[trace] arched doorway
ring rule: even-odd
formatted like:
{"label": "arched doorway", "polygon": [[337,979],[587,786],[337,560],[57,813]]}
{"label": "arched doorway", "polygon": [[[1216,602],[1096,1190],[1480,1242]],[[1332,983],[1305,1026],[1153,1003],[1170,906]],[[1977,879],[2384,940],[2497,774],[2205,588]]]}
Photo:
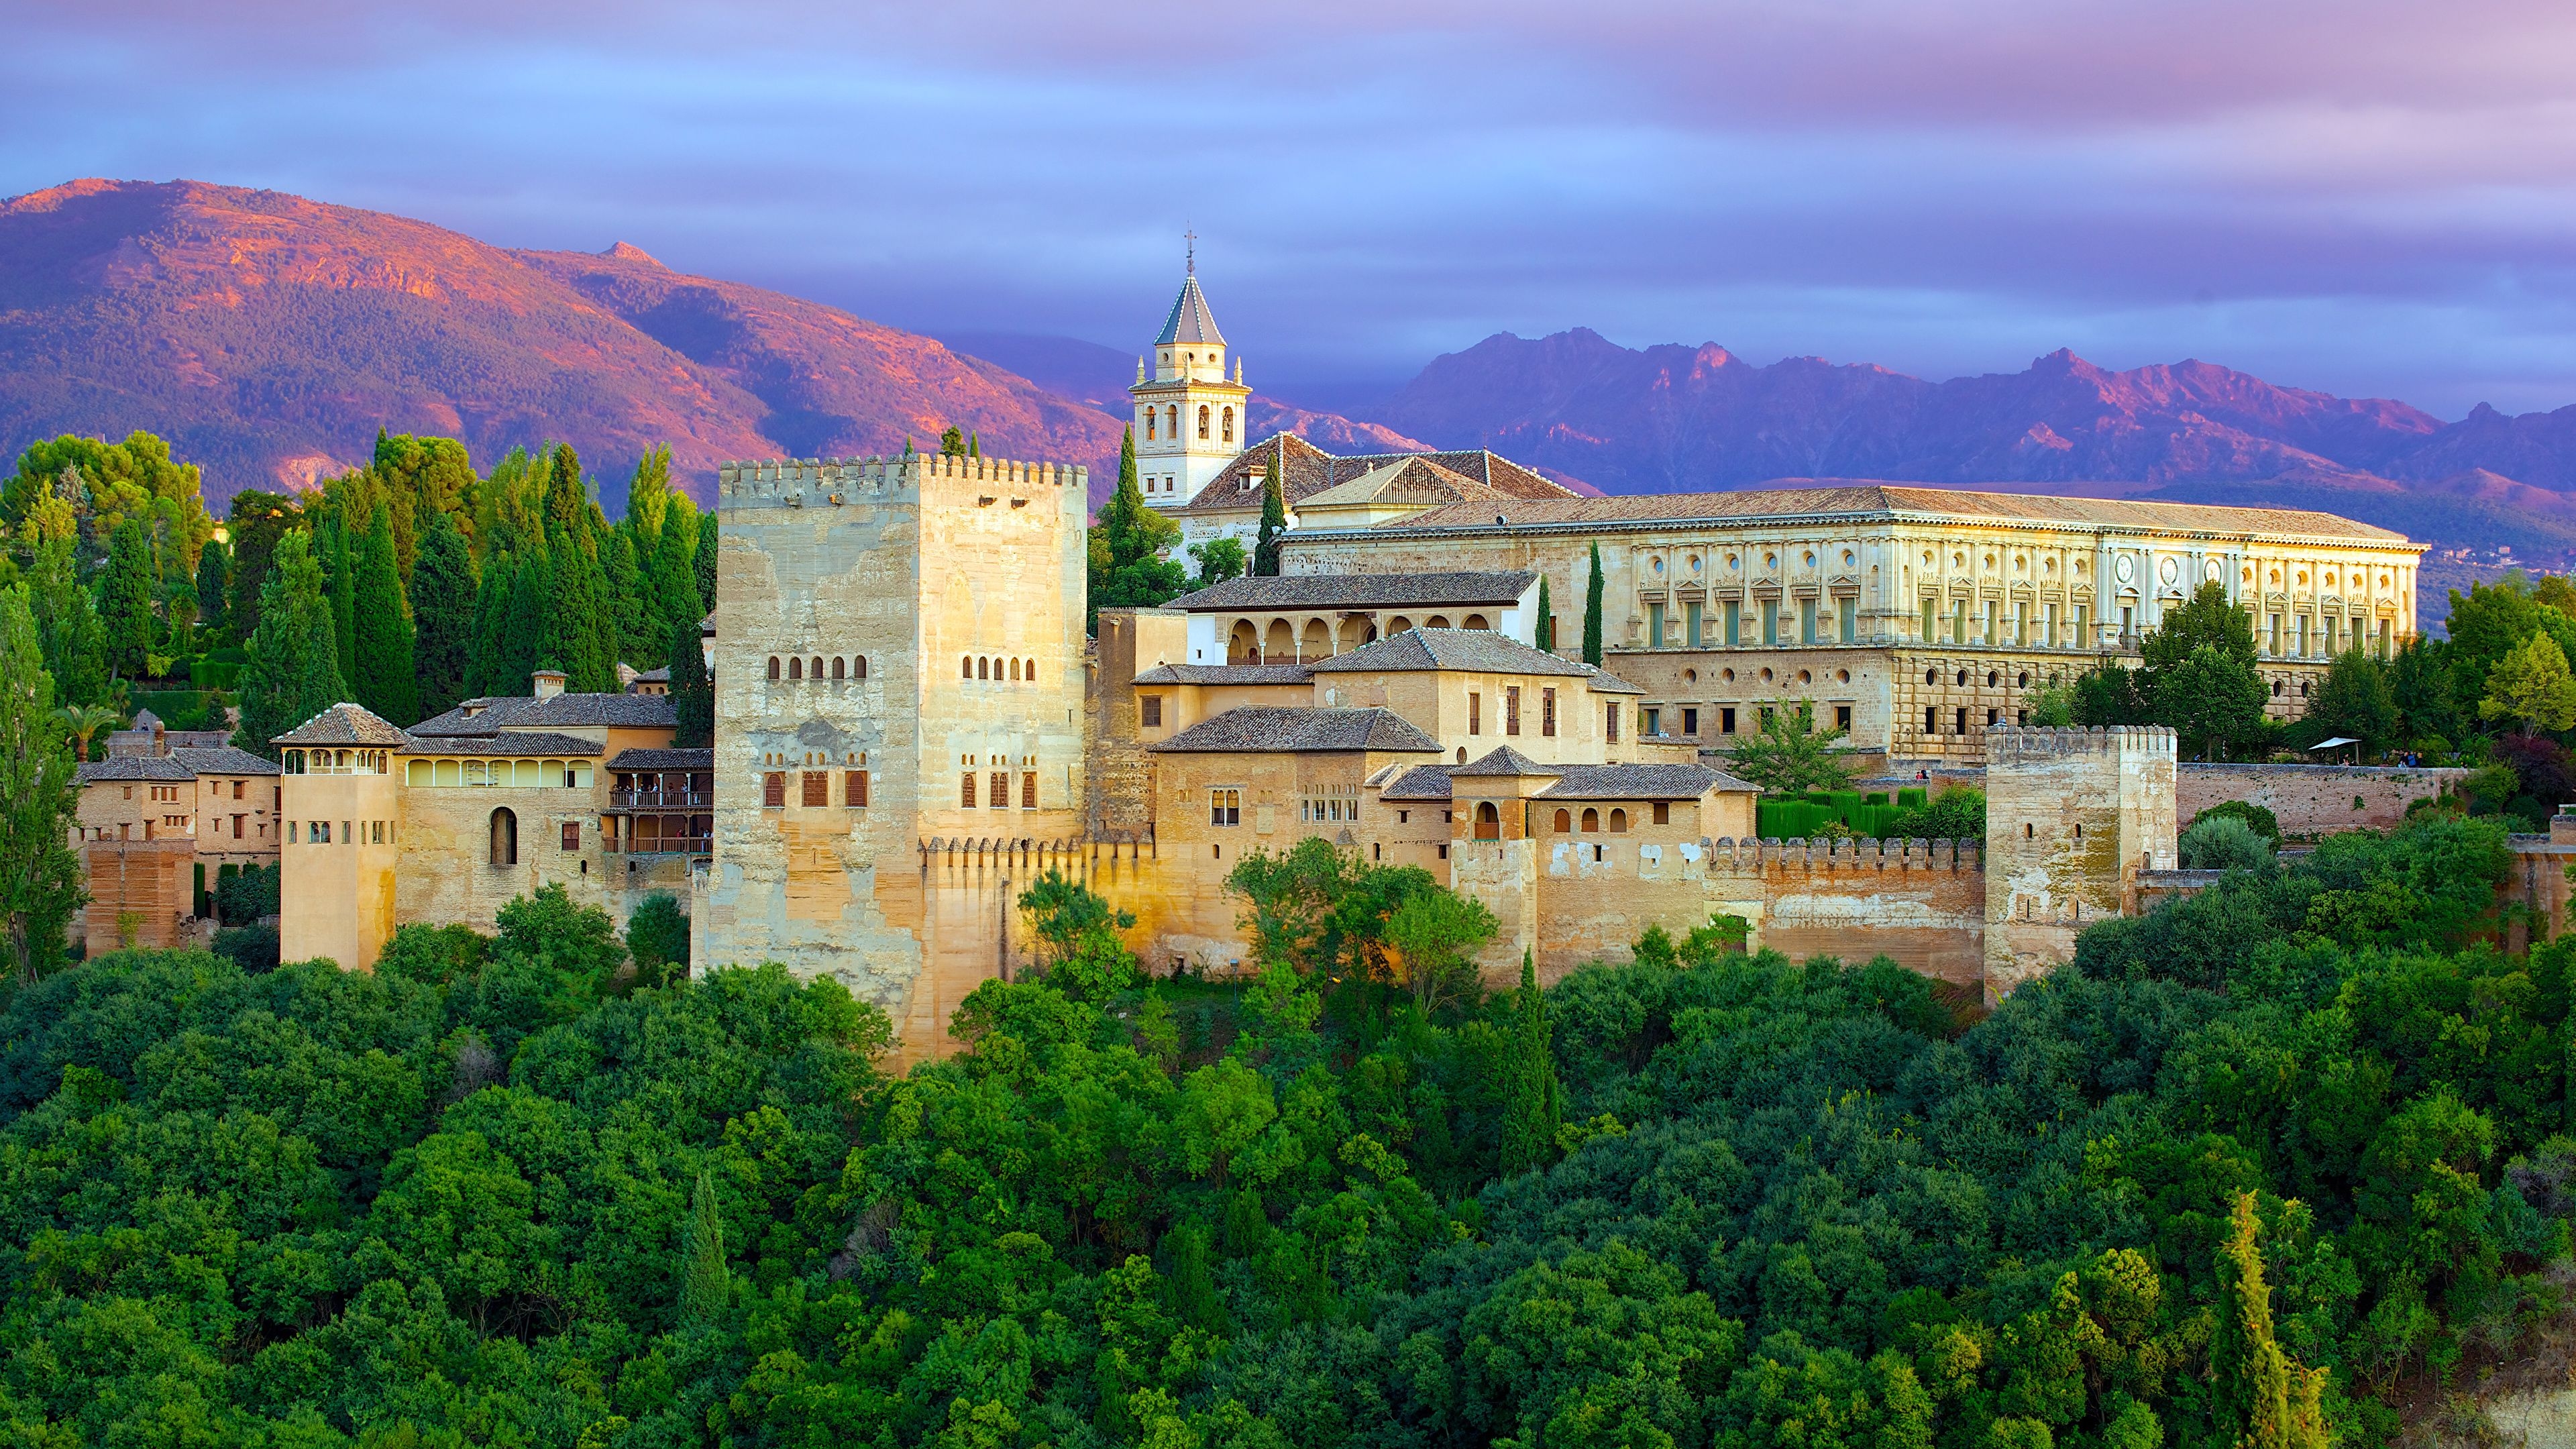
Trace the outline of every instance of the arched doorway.
{"label": "arched doorway", "polygon": [[1481,841],[1500,839],[1500,823],[1498,810],[1494,802],[1489,801],[1478,803],[1474,822],[1474,838]]}
{"label": "arched doorway", "polygon": [[1250,664],[1259,662],[1259,637],[1255,627],[1249,620],[1239,620],[1230,631],[1227,662],[1231,664]]}
{"label": "arched doorway", "polygon": [[1295,654],[1295,639],[1290,625],[1284,620],[1273,620],[1269,626],[1264,637],[1263,652],[1263,663],[1282,663],[1293,662]]}
{"label": "arched doorway", "polygon": [[496,866],[511,866],[516,864],[518,848],[517,824],[514,812],[506,807],[494,809],[490,818],[490,843],[489,864]]}
{"label": "arched doorway", "polygon": [[1300,644],[1300,662],[1329,657],[1333,651],[1325,623],[1321,619],[1308,620]]}

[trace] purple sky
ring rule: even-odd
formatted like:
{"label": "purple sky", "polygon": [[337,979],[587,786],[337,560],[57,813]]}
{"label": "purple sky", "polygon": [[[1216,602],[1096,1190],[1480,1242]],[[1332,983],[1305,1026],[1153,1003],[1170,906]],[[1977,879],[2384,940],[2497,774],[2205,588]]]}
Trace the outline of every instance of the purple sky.
{"label": "purple sky", "polygon": [[89,175],[260,185],[424,218],[499,244],[595,250],[622,238],[683,269],[779,287],[917,330],[1060,333],[1141,351],[1178,283],[1180,232],[1194,226],[1211,300],[1258,387],[1396,379],[1491,332],[1590,326],[1627,345],[1714,340],[1757,362],[1806,353],[1935,376],[2012,369],[2061,344],[2112,367],[2199,357],[2339,394],[2396,396],[2452,418],[2482,399],[2515,412],[2576,402],[2576,5],[2455,1],[1777,0],[1773,4],[1311,3],[1304,6],[630,3],[464,0],[435,18],[343,0],[238,5],[0,0],[22,86],[0,116],[0,195]]}

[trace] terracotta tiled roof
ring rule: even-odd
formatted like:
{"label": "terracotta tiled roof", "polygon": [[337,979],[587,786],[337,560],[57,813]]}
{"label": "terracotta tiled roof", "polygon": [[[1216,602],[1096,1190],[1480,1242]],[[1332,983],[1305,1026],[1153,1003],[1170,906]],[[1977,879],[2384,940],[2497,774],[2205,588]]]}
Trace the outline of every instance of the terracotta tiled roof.
{"label": "terracotta tiled roof", "polygon": [[1562,775],[1564,770],[1534,762],[1512,747],[1502,746],[1467,764],[1451,768],[1451,775],[1507,777],[1553,777]]}
{"label": "terracotta tiled roof", "polygon": [[1416,766],[1408,770],[1381,789],[1379,798],[1384,801],[1429,800],[1445,801],[1452,798],[1450,774],[1451,766]]}
{"label": "terracotta tiled roof", "polygon": [[1599,694],[1609,693],[1642,695],[1644,691],[1639,687],[1590,665],[1581,665],[1580,668],[1587,678],[1592,692]]}
{"label": "terracotta tiled roof", "polygon": [[567,693],[540,699],[532,696],[484,697],[464,701],[455,708],[411,727],[412,734],[436,736],[486,736],[510,730],[581,727],[675,728],[676,704],[670,697],[622,693]]}
{"label": "terracotta tiled roof", "polygon": [[412,743],[406,733],[360,705],[343,702],[329,707],[289,732],[274,738],[272,744],[290,746],[359,746],[401,748]]}
{"label": "terracotta tiled roof", "polygon": [[537,756],[595,756],[604,752],[603,745],[581,737],[542,731],[509,731],[480,736],[415,736],[403,753],[418,755]]}
{"label": "terracotta tiled roof", "polygon": [[75,778],[79,784],[138,782],[177,782],[194,780],[196,772],[181,760],[167,756],[121,756],[79,763],[75,768]]}
{"label": "terracotta tiled roof", "polygon": [[1518,501],[1573,499],[1579,495],[1535,473],[1481,449],[1419,453],[1387,453],[1345,456],[1329,454],[1293,434],[1281,433],[1252,446],[1229,463],[1187,503],[1166,511],[1259,509],[1265,471],[1274,453],[1280,459],[1283,497],[1292,506],[1387,466],[1415,458],[1434,465],[1442,473],[1488,491],[1475,501],[1486,504],[1489,519],[1494,497]]}
{"label": "terracotta tiled roof", "polygon": [[606,767],[612,771],[709,771],[713,769],[714,751],[710,748],[695,749],[626,749],[609,761]]}
{"label": "terracotta tiled roof", "polygon": [[1614,800],[1620,799],[1673,800],[1694,798],[1712,789],[1728,793],[1757,791],[1757,787],[1709,766],[1694,764],[1624,764],[1620,765],[1564,767],[1561,780],[1535,796],[1539,799]]}
{"label": "terracotta tiled roof", "polygon": [[277,763],[229,745],[211,747],[199,746],[172,747],[171,755],[185,764],[197,774],[250,775],[275,775],[282,772]]}
{"label": "terracotta tiled roof", "polygon": [[[1503,510],[1511,527],[1724,524],[1822,517],[1909,518],[2114,528],[2179,533],[2287,535],[2403,544],[2404,535],[2322,512],[2177,503],[2043,496],[1996,491],[1960,490],[1871,481],[1819,482],[1815,486],[1591,498],[1568,495],[1517,503]],[[1376,527],[1387,529],[1495,529],[1494,508],[1464,503],[1429,509]]]}
{"label": "terracotta tiled roof", "polygon": [[1437,670],[1551,676],[1596,676],[1589,666],[1557,657],[1490,630],[1416,629],[1396,634],[1345,653],[1313,661],[1307,667],[1317,672],[1404,672]]}
{"label": "terracotta tiled roof", "polygon": [[1392,711],[1384,708],[1311,708],[1276,706],[1249,706],[1226,711],[1148,749],[1176,753],[1233,752],[1325,752],[1392,751],[1439,753],[1439,744]]}
{"label": "terracotta tiled roof", "polygon": [[1263,665],[1219,665],[1163,664],[1143,671],[1135,676],[1134,683],[1152,685],[1293,685],[1311,681],[1311,672],[1306,666],[1297,664]]}
{"label": "terracotta tiled roof", "polygon": [[1531,571],[1460,571],[1456,572],[1302,575],[1233,578],[1177,597],[1162,607],[1174,610],[1207,612],[1278,608],[1360,609],[1367,608],[1498,605],[1515,603],[1538,577]]}

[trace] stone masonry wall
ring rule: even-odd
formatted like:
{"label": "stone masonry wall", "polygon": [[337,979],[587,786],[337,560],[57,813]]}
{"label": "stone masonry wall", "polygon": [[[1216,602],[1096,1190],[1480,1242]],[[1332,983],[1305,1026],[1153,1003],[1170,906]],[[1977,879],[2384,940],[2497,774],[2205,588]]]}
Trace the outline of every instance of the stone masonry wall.
{"label": "stone masonry wall", "polygon": [[2094,920],[2136,912],[2136,874],[2143,869],[2167,869],[2175,864],[2175,738],[2171,730],[2150,726],[2097,729],[2021,729],[2003,725],[1988,733],[1984,983],[1990,1003],[2071,958],[2077,935]]}
{"label": "stone masonry wall", "polygon": [[2470,772],[2456,768],[2426,768],[2183,763],[2179,766],[2177,818],[2186,825],[2196,814],[2220,802],[2240,800],[2273,810],[2286,836],[2311,836],[2351,829],[2389,830],[2402,822],[2407,804],[2454,789]]}

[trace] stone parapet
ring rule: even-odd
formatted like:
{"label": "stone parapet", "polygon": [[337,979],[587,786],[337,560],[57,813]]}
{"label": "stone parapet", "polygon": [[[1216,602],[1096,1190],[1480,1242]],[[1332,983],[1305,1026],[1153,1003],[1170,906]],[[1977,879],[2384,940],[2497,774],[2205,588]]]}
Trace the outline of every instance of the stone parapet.
{"label": "stone parapet", "polygon": [[2173,760],[2177,753],[2177,737],[2172,729],[2162,726],[2031,727],[1999,725],[1988,728],[1986,737],[1987,767],[2037,762],[2089,755],[2145,754]]}
{"label": "stone parapet", "polygon": [[1088,469],[1080,465],[920,453],[909,457],[808,458],[729,462],[717,469],[720,508],[834,506],[863,499],[879,501],[932,480],[955,480],[1017,487],[1088,490]]}

